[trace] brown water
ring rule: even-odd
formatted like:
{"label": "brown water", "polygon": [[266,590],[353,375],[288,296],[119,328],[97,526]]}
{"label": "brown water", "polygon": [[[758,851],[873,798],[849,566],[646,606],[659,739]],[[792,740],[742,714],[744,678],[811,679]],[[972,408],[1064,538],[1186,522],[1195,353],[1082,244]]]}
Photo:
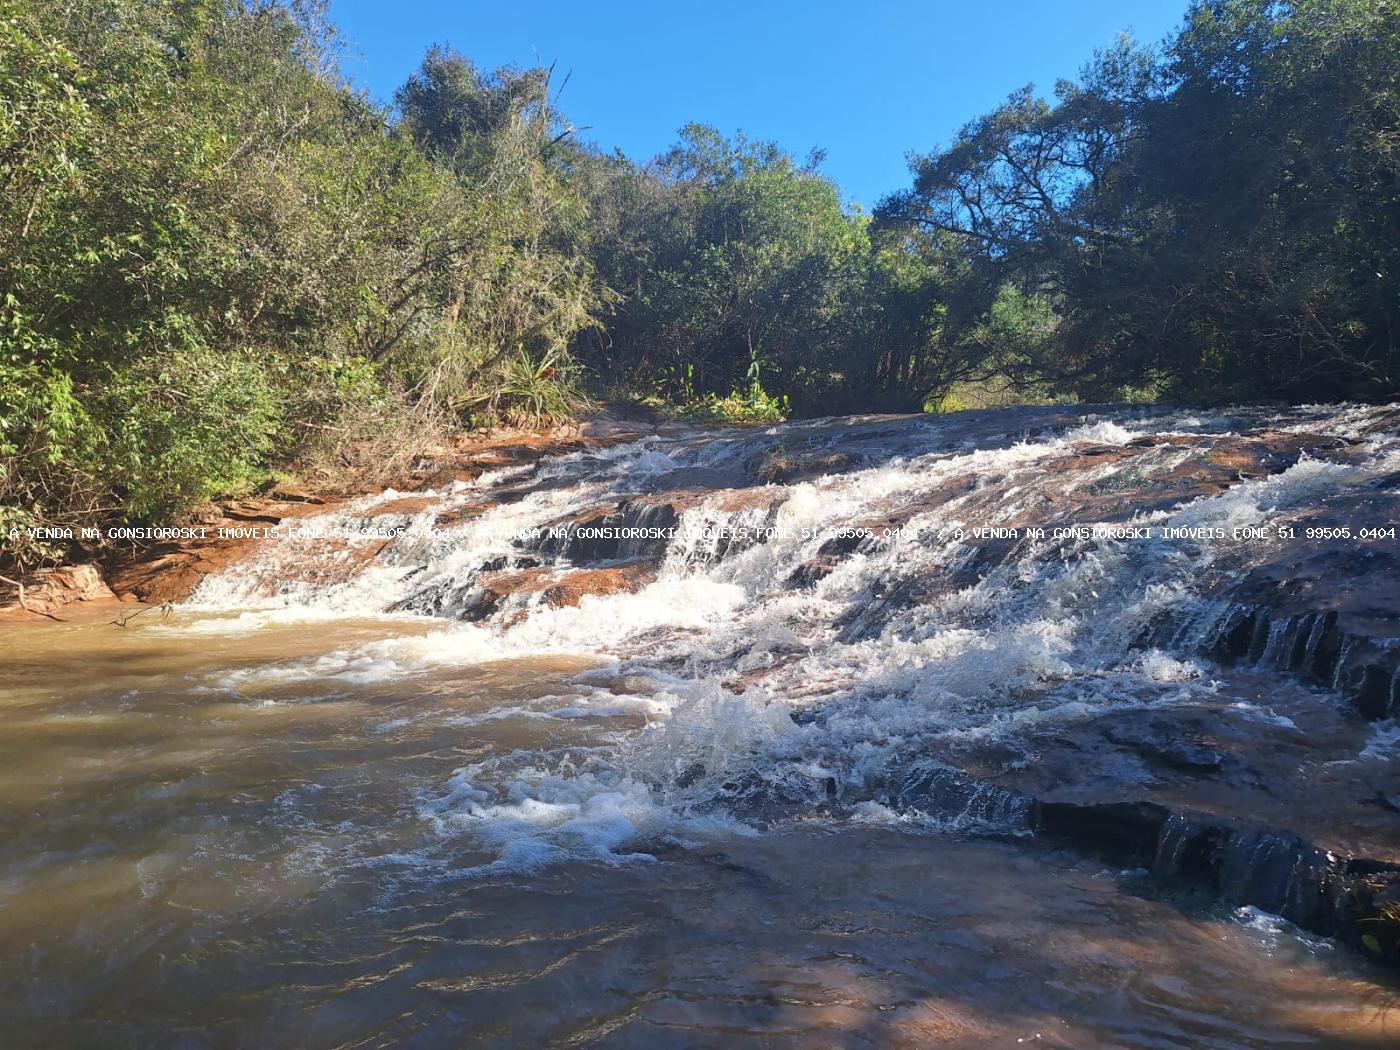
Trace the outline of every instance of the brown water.
{"label": "brown water", "polygon": [[1371,973],[1345,953],[1257,914],[1202,910],[1135,892],[1132,877],[1034,844],[933,834],[870,813],[870,821],[800,819],[742,831],[704,822],[674,828],[634,826],[607,840],[612,811],[596,796],[570,819],[523,795],[511,820],[551,824],[556,848],[576,818],[578,849],[531,855],[536,838],[514,853],[476,823],[453,823],[455,776],[505,756],[566,772],[583,770],[600,747],[642,726],[644,710],[607,710],[570,682],[590,662],[570,657],[445,665],[405,675],[239,677],[246,669],[304,665],[323,653],[428,630],[422,621],[379,619],[270,623],[249,631],[216,630],[189,614],[169,625],[143,616],[125,630],[102,622],[4,626],[0,642],[0,1045],[17,1047],[740,1046],[1382,1047],[1400,1045],[1400,1017]]}

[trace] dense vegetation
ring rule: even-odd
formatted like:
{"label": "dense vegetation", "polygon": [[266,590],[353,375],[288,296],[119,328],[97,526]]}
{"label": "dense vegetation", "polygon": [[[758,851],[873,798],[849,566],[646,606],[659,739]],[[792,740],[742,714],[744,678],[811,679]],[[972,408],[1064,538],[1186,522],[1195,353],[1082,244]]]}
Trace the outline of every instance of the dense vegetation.
{"label": "dense vegetation", "polygon": [[1192,7],[1180,33],[1155,51],[1121,40],[1045,102],[1027,89],[964,128],[950,147],[913,159],[913,184],[867,215],[848,207],[811,158],[692,124],[669,153],[643,163],[590,148],[555,110],[548,69],[480,71],[460,55],[435,47],[385,110],[337,72],[335,35],[316,7],[292,0],[0,0],[0,523],[11,562],[59,555],[64,547],[26,538],[29,527],[172,519],[212,496],[254,487],[278,469],[393,473],[435,436],[460,426],[563,417],[584,393],[655,396],[693,411],[734,418],[958,405],[977,393],[1014,398],[1388,398],[1400,388],[1400,8],[1387,0],[1207,0]]}
{"label": "dense vegetation", "polygon": [[915,160],[913,188],[883,202],[881,219],[951,239],[968,252],[967,282],[950,292],[975,325],[1004,313],[1014,320],[982,343],[1003,367],[1086,396],[1113,395],[1127,385],[1168,397],[1387,398],[1400,390],[1400,6],[1389,0],[1215,0],[1192,7],[1183,30],[1157,54],[1124,41],[1095,57],[1077,82],[1060,82],[1052,104],[1025,90],[964,128],[950,148]]}

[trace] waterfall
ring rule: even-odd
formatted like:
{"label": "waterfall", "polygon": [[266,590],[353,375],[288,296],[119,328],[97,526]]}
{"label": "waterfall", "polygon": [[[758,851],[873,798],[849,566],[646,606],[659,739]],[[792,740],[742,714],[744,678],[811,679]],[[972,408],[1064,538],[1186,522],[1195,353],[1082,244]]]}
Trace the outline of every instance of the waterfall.
{"label": "waterfall", "polygon": [[[430,632],[347,647],[328,656],[237,672],[240,677],[407,678],[430,669],[553,653],[592,659],[561,712],[626,712],[604,743],[584,754],[501,756],[467,768],[424,806],[425,820],[465,822],[484,834],[507,864],[586,842],[596,851],[625,854],[649,834],[689,835],[707,822],[752,829],[774,812],[840,808],[1014,829],[1029,803],[962,783],[958,755],[995,753],[1002,769],[1029,758],[1034,736],[1115,712],[1209,701],[1218,668],[1235,664],[1302,676],[1351,698],[1372,719],[1395,713],[1397,648],[1372,609],[1353,608],[1338,580],[1358,583],[1400,566],[1393,537],[1400,444],[1382,409],[1349,406],[1204,414],[1152,409],[1025,409],[947,417],[867,418],[700,432],[682,428],[540,461],[432,492],[375,494],[295,523],[301,529],[201,585],[191,600],[203,630],[251,631],[272,622],[374,616],[436,618]],[[1158,864],[1177,864],[1186,841],[1172,832]],[[1306,532],[1346,524],[1347,540],[1309,540]]]}

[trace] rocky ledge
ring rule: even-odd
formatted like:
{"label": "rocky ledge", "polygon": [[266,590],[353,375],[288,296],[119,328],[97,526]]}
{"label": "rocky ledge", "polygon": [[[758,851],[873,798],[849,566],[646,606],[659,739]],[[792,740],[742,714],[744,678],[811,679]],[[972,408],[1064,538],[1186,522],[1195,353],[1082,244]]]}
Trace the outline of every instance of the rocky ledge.
{"label": "rocky ledge", "polygon": [[[414,493],[474,479],[487,472],[529,465],[543,458],[623,442],[655,429],[650,419],[630,419],[627,414],[602,411],[580,424],[542,431],[503,431],[463,438],[437,455],[420,457],[408,474],[377,490],[338,486],[309,490],[297,486],[273,485],[257,495],[205,507],[185,523],[206,528],[208,538],[137,543],[108,551],[92,561],[0,577],[0,620],[64,619],[63,609],[117,602],[159,605],[185,600],[205,577],[229,569],[259,548],[255,529],[331,511],[350,500],[382,491],[391,494],[365,514],[368,518],[413,516],[435,500]],[[334,570],[345,579],[383,553],[385,543],[348,547],[349,557],[337,559]],[[492,504],[483,504],[457,513],[455,521]],[[307,573],[322,571],[308,564]]]}

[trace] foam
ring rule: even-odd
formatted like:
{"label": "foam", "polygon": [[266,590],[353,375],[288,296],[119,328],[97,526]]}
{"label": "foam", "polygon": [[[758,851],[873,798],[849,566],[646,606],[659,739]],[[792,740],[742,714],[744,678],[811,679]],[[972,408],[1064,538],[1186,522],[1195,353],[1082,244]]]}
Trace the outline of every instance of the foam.
{"label": "foam", "polygon": [[683,815],[663,803],[649,786],[602,769],[562,770],[531,766],[511,769],[506,776],[494,777],[484,764],[459,769],[448,782],[446,794],[420,801],[419,814],[443,839],[468,838],[475,849],[495,850],[497,860],[455,872],[455,877],[474,877],[511,872],[529,872],[564,859],[614,862],[655,860],[652,854],[630,848],[638,840],[653,840],[662,835],[685,836],[692,842],[711,840],[717,835],[752,834],[751,828],[724,815]]}
{"label": "foam", "polygon": [[[518,603],[480,624],[449,623],[419,635],[384,639],[317,657],[222,673],[210,686],[236,692],[322,680],[360,686],[497,660],[573,654],[599,662],[573,678],[569,690],[439,719],[464,729],[507,719],[553,720],[569,742],[574,724],[599,722],[589,747],[507,753],[458,771],[440,793],[419,799],[417,815],[440,841],[486,852],[496,859],[451,877],[530,870],[563,858],[646,862],[656,842],[698,843],[755,830],[732,803],[737,797],[824,800],[828,780],[867,796],[934,747],[1017,746],[1033,735],[1127,707],[1196,702],[1213,695],[1208,666],[1188,652],[1143,647],[1154,625],[1207,614],[1195,590],[1231,548],[1208,544],[1075,539],[1058,546],[1030,544],[964,586],[885,606],[893,589],[912,576],[935,582],[965,563],[967,547],[916,536],[981,523],[989,505],[1008,519],[1035,506],[1047,481],[1038,467],[1079,443],[1123,445],[1146,433],[1332,427],[1368,434],[1378,417],[1372,409],[1346,408],[1332,420],[1320,412],[1275,415],[1249,408],[1225,416],[1150,409],[1091,416],[1033,441],[957,439],[955,419],[889,423],[900,454],[867,468],[777,487],[758,505],[735,511],[725,492],[689,505],[656,580],[635,593],[587,596],[573,609]],[[653,438],[513,467],[437,493],[378,563],[332,585],[278,576],[312,555],[306,550],[264,550],[252,563],[201,586],[195,606],[218,615],[173,630],[222,632],[374,614],[433,582],[463,586],[491,559],[510,551],[509,531],[549,524],[650,486],[672,470],[740,465],[786,441],[821,435],[818,423],[664,440]],[[1135,519],[1174,526],[1256,526],[1400,466],[1394,447],[1373,437],[1349,463],[1304,458],[1276,475],[1241,482],[1223,493]],[[823,528],[911,509],[929,491],[957,479],[950,499],[908,517],[908,533],[848,554],[811,589],[790,590],[792,572],[817,555]],[[442,510],[516,486],[557,478],[581,479],[502,503],[443,535],[428,528]],[[698,537],[707,526],[775,525],[775,537],[726,555]],[[878,799],[857,804],[853,818],[878,823],[912,820]],[[1152,470],[1168,471],[1188,453],[1166,448],[1148,453]],[[1085,466],[1075,485],[1109,479],[1122,465]],[[1362,758],[1388,753],[1397,740],[1379,730]],[[358,521],[373,504],[362,500],[325,520]],[[386,719],[378,731],[395,731],[405,723]],[[857,632],[851,623],[884,609]]]}

